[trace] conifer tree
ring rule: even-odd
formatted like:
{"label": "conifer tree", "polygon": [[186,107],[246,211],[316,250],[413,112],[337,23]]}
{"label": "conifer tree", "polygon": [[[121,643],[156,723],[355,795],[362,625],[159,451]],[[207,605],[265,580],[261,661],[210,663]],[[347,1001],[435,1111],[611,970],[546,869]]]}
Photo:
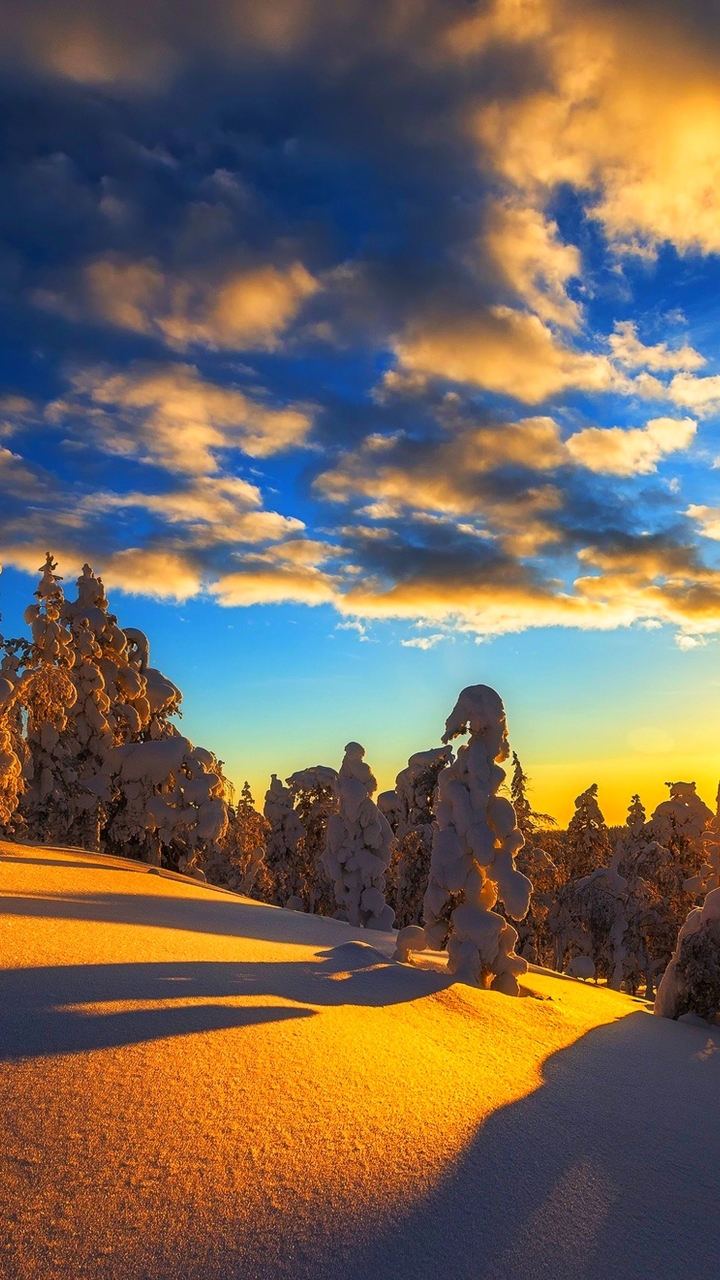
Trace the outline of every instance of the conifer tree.
{"label": "conifer tree", "polygon": [[532,884],[514,866],[514,855],[524,842],[510,801],[497,793],[506,776],[500,762],[508,758],[507,727],[503,704],[497,692],[481,684],[464,689],[446,723],[444,743],[469,732],[469,741],[459,749],[454,763],[440,773],[436,831],[434,836],[429,884],[425,897],[425,939],[430,949],[441,946],[449,928],[448,949],[449,969],[473,985],[489,986],[509,994],[518,994],[517,976],[527,970],[527,961],[515,954],[517,932],[494,908],[499,897],[512,919],[522,919],[528,908]]}
{"label": "conifer tree", "polygon": [[571,881],[580,879],[603,865],[609,863],[612,853],[607,826],[597,800],[598,786],[595,782],[576,798],[575,803],[576,809],[568,828],[567,845],[563,870],[565,881]]}

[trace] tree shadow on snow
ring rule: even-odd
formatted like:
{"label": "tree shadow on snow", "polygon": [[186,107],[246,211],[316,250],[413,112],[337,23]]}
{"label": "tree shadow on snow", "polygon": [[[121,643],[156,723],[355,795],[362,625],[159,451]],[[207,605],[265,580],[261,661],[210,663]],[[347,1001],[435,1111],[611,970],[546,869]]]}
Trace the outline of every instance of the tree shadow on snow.
{"label": "tree shadow on snow", "polygon": [[[0,972],[0,1061],[120,1046],[162,1038],[314,1015],[317,1006],[356,1004],[378,1007],[427,995],[446,987],[451,978],[390,963],[383,955],[367,944],[351,942],[320,954],[316,960],[305,962],[223,962],[129,963],[24,968]],[[225,997],[271,997],[292,1000],[297,1007],[220,1004]],[[161,1007],[115,1010],[112,1004],[161,1002]],[[196,998],[210,1003],[188,1004]]]}
{"label": "tree shadow on snow", "polygon": [[369,1280],[450,1275],[455,1280],[606,1280],[717,1280],[720,1270],[717,1231],[720,1220],[720,1031],[670,1022],[639,1011],[589,1033],[545,1062],[543,1085],[532,1094],[493,1113],[432,1191],[405,1213],[395,1212],[384,1230],[347,1248],[345,1262],[317,1271],[312,1280]]}

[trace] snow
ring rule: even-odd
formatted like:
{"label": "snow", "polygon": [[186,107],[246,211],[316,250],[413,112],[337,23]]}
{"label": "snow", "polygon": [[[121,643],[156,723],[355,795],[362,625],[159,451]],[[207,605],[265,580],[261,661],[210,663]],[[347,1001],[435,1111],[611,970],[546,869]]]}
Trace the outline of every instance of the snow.
{"label": "snow", "polygon": [[256,903],[137,862],[68,850],[0,845],[0,898],[3,913],[0,982],[0,1180],[0,1274],[14,1280],[56,1276],[104,1280],[419,1280],[449,1273],[461,1280],[638,1280],[710,1280],[718,1274],[720,1029],[650,1016],[646,1005],[625,995],[535,969],[521,977],[521,1000],[461,984],[421,955],[413,967],[389,961],[394,935]]}

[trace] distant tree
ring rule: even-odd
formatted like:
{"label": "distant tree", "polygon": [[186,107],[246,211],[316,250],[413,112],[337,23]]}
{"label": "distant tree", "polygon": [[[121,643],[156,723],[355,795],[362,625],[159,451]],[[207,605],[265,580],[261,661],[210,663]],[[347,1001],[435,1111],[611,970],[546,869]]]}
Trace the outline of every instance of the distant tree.
{"label": "distant tree", "polygon": [[365,750],[360,744],[352,742],[347,745],[338,778],[338,810],[329,817],[323,861],[324,869],[332,882],[340,914],[352,924],[387,931],[393,926],[394,912],[385,899],[385,880],[391,856],[392,832],[386,819],[372,799],[378,785],[364,758]]}
{"label": "distant tree", "polygon": [[452,749],[447,746],[411,754],[406,768],[397,775],[395,790],[378,796],[378,806],[388,819],[394,834],[387,897],[395,913],[395,923],[398,928],[421,923],[424,897],[429,878],[435,810],[439,775],[452,758]]}
{"label": "distant tree", "polygon": [[563,876],[565,882],[582,878],[601,866],[609,863],[612,853],[607,827],[597,799],[598,785],[594,783],[578,796],[575,801],[576,809],[568,827]]}
{"label": "distant tree", "polygon": [[270,825],[266,818],[257,811],[249,784],[246,780],[236,803],[227,802],[227,828],[217,841],[212,854],[206,854],[202,865],[208,879],[215,883],[224,884],[238,892],[264,900],[272,900],[273,883],[265,861]]}
{"label": "distant tree", "polygon": [[272,884],[271,899],[275,905],[285,906],[290,899],[301,899],[306,884],[301,872],[301,860],[298,854],[298,845],[304,834],[304,829],[294,806],[294,796],[290,786],[285,786],[274,773],[264,801],[264,816],[269,825],[267,837],[266,862],[268,873]]}
{"label": "distant tree", "polygon": [[302,829],[292,861],[295,890],[292,904],[295,908],[318,914],[332,916],[337,908],[331,880],[325,868],[324,858],[329,820],[338,808],[338,772],[329,766],[315,765],[297,771],[286,779]]}

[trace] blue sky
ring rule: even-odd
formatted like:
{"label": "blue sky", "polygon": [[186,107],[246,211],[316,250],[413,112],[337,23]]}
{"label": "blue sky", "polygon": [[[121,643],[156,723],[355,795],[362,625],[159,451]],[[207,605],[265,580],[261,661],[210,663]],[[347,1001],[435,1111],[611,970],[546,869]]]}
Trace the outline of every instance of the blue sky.
{"label": "blue sky", "polygon": [[3,74],[0,197],[0,597],[5,635],[15,633],[46,547],[53,549],[69,584],[87,559],[103,576],[121,621],[148,629],[156,660],[185,691],[185,732],[224,755],[233,776],[262,792],[269,772],[338,761],[345,741],[359,737],[385,786],[411,751],[433,745],[461,684],[488,681],[506,698],[513,741],[535,778],[537,803],[565,818],[580,787],[598,780],[609,816],[619,819],[634,788],[655,804],[667,778],[692,774],[711,800],[720,761],[714,742],[716,639],[720,626],[717,325],[720,235],[720,20],[703,5],[495,0],[482,4],[344,0],[331,11],[314,0],[212,0],[202,9],[153,1],[132,17],[115,0],[7,2],[1,20]]}

